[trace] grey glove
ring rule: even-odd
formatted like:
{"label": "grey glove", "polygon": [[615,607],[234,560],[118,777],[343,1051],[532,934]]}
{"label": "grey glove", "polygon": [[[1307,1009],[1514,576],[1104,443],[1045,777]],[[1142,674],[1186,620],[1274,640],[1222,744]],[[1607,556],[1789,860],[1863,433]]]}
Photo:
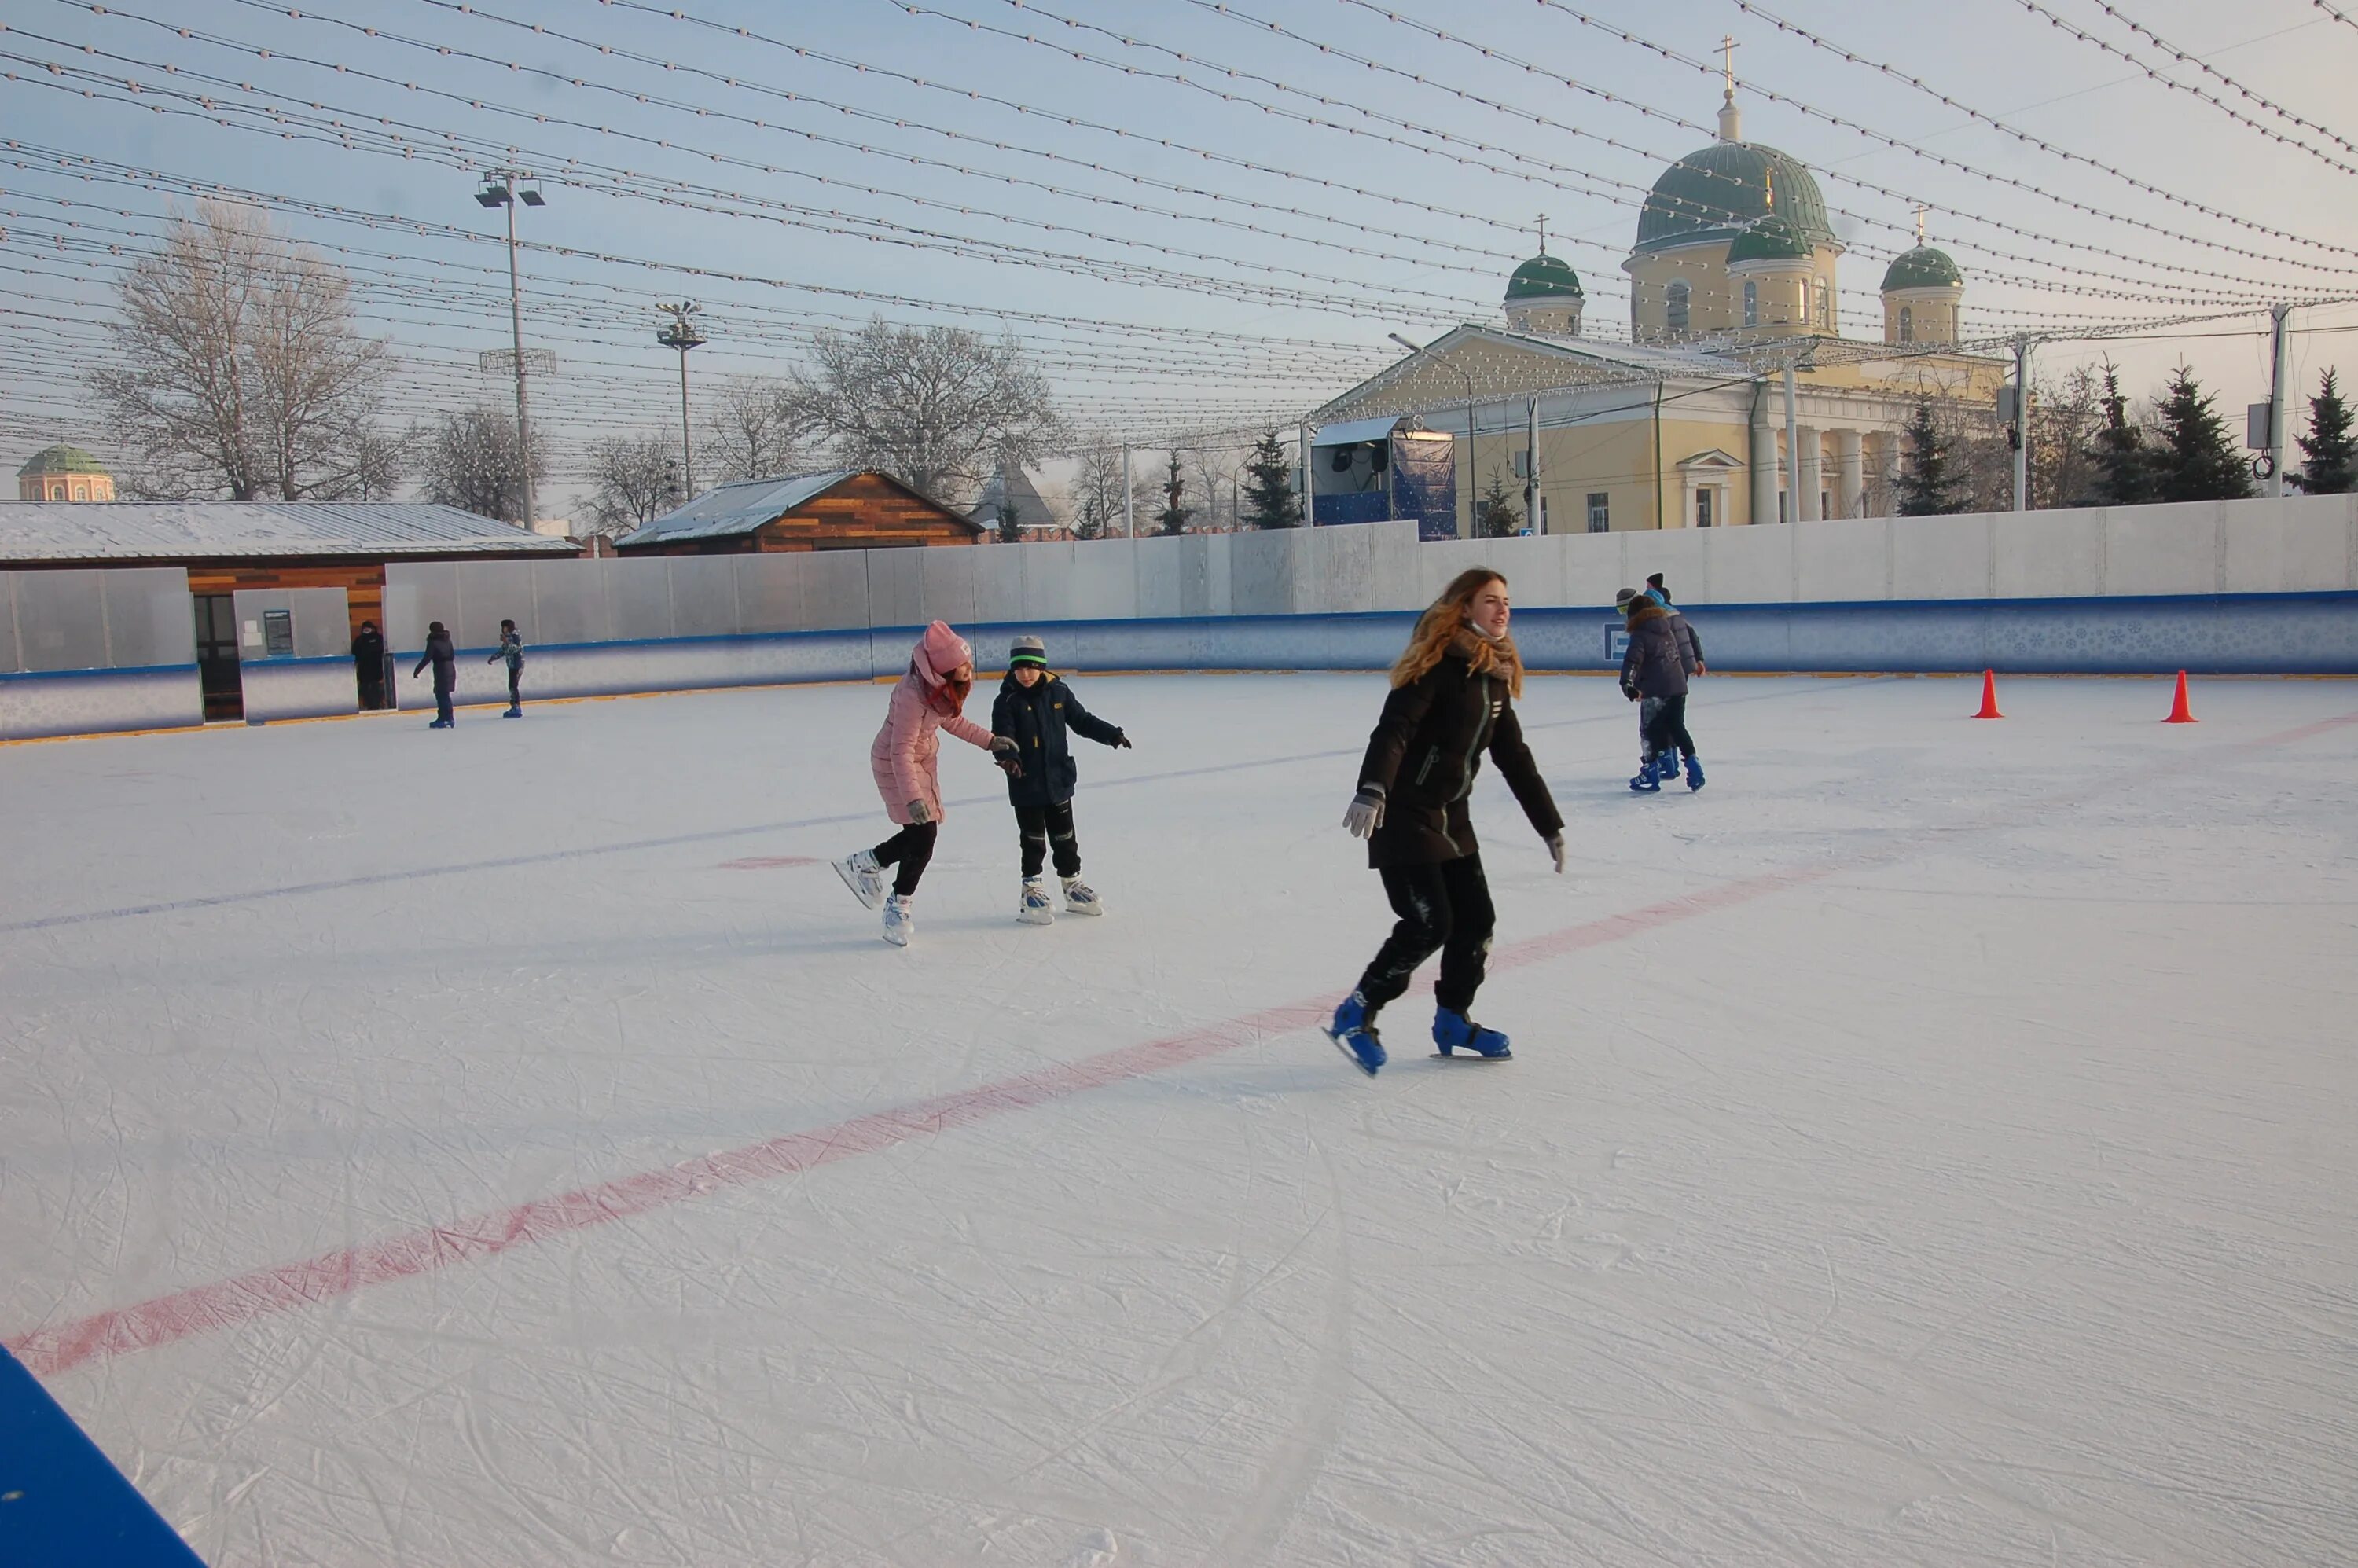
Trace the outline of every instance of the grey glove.
{"label": "grey glove", "polygon": [[922,797],[908,803],[907,810],[913,825],[926,825],[935,820],[933,810]]}
{"label": "grey glove", "polygon": [[1565,844],[1561,832],[1549,837],[1545,841],[1553,861],[1554,871],[1559,875],[1564,871],[1566,861]]}
{"label": "grey glove", "polygon": [[1355,838],[1368,838],[1380,827],[1384,806],[1384,793],[1375,786],[1365,786],[1357,791],[1344,817],[1344,826]]}

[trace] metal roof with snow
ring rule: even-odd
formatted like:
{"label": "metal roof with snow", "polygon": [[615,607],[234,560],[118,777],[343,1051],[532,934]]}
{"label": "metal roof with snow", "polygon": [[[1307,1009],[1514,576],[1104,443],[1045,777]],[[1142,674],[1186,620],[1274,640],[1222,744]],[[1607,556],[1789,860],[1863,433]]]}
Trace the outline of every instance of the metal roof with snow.
{"label": "metal roof with snow", "polygon": [[[676,511],[653,520],[616,543],[619,550],[690,540],[720,538],[752,534],[849,481],[870,472],[932,506],[938,505],[906,485],[875,470],[854,470],[740,481],[719,484]],[[945,508],[942,516],[979,530],[979,525]]]}
{"label": "metal roof with snow", "polygon": [[178,561],[257,557],[440,557],[475,554],[572,556],[579,552],[571,541],[534,535],[510,524],[449,506],[420,503],[70,503],[0,501],[0,562]]}

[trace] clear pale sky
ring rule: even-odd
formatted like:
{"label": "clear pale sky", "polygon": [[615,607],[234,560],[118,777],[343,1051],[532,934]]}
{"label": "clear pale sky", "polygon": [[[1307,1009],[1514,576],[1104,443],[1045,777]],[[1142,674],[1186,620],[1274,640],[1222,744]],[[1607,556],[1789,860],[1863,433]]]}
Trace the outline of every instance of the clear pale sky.
{"label": "clear pale sky", "polygon": [[[884,316],[1012,330],[1040,351],[1076,425],[1147,441],[1220,423],[1291,421],[1392,357],[1385,337],[1488,319],[1542,210],[1553,249],[1582,273],[1597,335],[1626,335],[1625,255],[1642,192],[1669,160],[1709,140],[1720,37],[1734,34],[1746,132],[1816,169],[1843,237],[1845,330],[1873,335],[1880,272],[1927,201],[1931,233],[1965,269],[1968,333],[2211,314],[2266,297],[2358,297],[2358,119],[2342,109],[2358,33],[2305,0],[2204,5],[2169,0],[2036,0],[2142,62],[2079,41],[2015,0],[1859,5],[1790,0],[1776,14],[2162,193],[2026,146],[1915,90],[1803,42],[1731,0],[1601,0],[1590,15],[1692,57],[1674,62],[1533,0],[1405,0],[1396,8],[1494,52],[1442,42],[1352,0],[1076,0],[761,5],[707,0],[638,8],[588,0],[325,0],[296,18],[258,0],[136,0],[102,15],[66,0],[10,0],[1,38],[8,315],[0,316],[0,458],[13,465],[52,438],[107,449],[70,372],[97,345],[108,280],[193,180],[491,235],[500,218],[471,201],[472,170],[503,152],[540,170],[550,204],[521,215],[525,238],[594,254],[525,256],[527,338],[559,359],[540,399],[563,475],[594,436],[676,427],[676,359],[654,343],[657,298],[698,298],[713,341],[692,360],[698,385],[790,362],[809,330]],[[393,389],[405,419],[508,395],[473,357],[507,341],[503,252],[460,235],[279,210],[274,222],[353,268],[364,325],[404,355]],[[2140,395],[2183,359],[2231,413],[2266,394],[2265,318],[2248,315],[2126,340],[2042,345],[2042,374],[2112,355]],[[2296,316],[2297,386],[2337,360],[2358,308],[2318,306]],[[2166,54],[2115,16],[2138,23],[2320,130],[2305,130]],[[2147,75],[2145,65],[2213,93],[2315,153],[2270,139]],[[1765,89],[1969,166],[1948,168],[1759,93]],[[148,190],[106,168],[58,169],[57,154],[158,173],[178,183]]]}

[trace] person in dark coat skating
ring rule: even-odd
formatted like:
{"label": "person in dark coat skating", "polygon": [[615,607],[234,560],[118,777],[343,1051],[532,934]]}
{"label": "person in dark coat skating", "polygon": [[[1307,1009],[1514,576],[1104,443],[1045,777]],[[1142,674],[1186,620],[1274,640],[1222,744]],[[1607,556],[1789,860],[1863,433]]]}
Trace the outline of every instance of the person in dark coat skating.
{"label": "person in dark coat skating", "polygon": [[455,651],[450,636],[442,622],[437,621],[430,623],[425,650],[413,670],[413,678],[416,678],[431,664],[438,718],[429,724],[429,729],[450,729],[454,727],[452,698],[456,683]]}
{"label": "person in dark coat skating", "polygon": [[1526,744],[1511,700],[1519,695],[1524,668],[1508,630],[1510,609],[1506,579],[1494,570],[1476,567],[1460,574],[1420,619],[1410,643],[1390,673],[1392,688],[1370,740],[1344,826],[1363,839],[1399,921],[1350,995],[1336,1010],[1326,1032],[1371,1076],[1387,1060],[1374,1021],[1379,1009],[1404,993],[1414,970],[1437,950],[1442,954],[1433,1037],[1444,1056],[1463,1048],[1482,1058],[1503,1059],[1511,1054],[1507,1035],[1474,1022],[1467,1014],[1484,975],[1496,917],[1467,806],[1485,751],[1495,762],[1562,872],[1565,864],[1562,818]]}
{"label": "person in dark coat skating", "polygon": [[[1661,571],[1648,576],[1646,592],[1669,611],[1671,629],[1690,682],[1707,673],[1700,636],[1675,603]],[[1645,737],[1660,712],[1662,698],[1643,698],[1640,703],[1641,764],[1647,755],[1658,755],[1660,762],[1657,770],[1658,779],[1670,780],[1679,776],[1679,752],[1656,753]],[[1698,766],[1696,782],[1692,787],[1700,788],[1700,770]]]}
{"label": "person in dark coat skating", "polygon": [[379,709],[384,706],[385,668],[385,643],[373,620],[364,622],[352,642],[352,651],[358,687],[359,707],[364,710]]}
{"label": "person in dark coat skating", "polygon": [[1667,608],[1650,595],[1626,589],[1617,594],[1617,605],[1628,617],[1628,643],[1620,671],[1620,684],[1625,695],[1633,702],[1660,698],[1660,705],[1644,735],[1648,753],[1628,786],[1636,793],[1659,793],[1663,753],[1681,750],[1687,754],[1687,777],[1691,791],[1702,788],[1704,780],[1683,721],[1688,686],[1687,666]]}
{"label": "person in dark coat skating", "polygon": [[1067,741],[1067,730],[1111,748],[1127,749],[1131,745],[1123,730],[1088,712],[1070,686],[1046,668],[1044,643],[1036,636],[1015,637],[1010,652],[1010,665],[993,706],[992,733],[1014,741],[1014,766],[1009,768],[1009,793],[1020,827],[1022,881],[1017,919],[1025,924],[1051,925],[1055,914],[1042,873],[1052,850],[1067,914],[1101,915],[1104,907],[1094,891],[1080,880],[1080,858],[1071,806],[1078,774]]}

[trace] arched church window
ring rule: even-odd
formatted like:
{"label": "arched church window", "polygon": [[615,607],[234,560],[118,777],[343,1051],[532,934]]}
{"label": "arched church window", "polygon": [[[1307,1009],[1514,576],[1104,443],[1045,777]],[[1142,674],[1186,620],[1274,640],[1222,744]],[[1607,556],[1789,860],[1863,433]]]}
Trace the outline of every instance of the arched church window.
{"label": "arched church window", "polygon": [[1823,329],[1831,330],[1833,301],[1833,290],[1826,281],[1821,279],[1817,292],[1817,323]]}
{"label": "arched church window", "polygon": [[1913,342],[1913,321],[1911,306],[1903,305],[1898,311],[1898,341],[1904,342]]}
{"label": "arched church window", "polygon": [[1682,334],[1690,329],[1690,286],[1683,280],[1671,282],[1666,290],[1666,329],[1671,334]]}
{"label": "arched church window", "polygon": [[1744,285],[1743,302],[1743,320],[1746,327],[1756,327],[1758,323],[1758,286],[1757,280],[1747,280]]}
{"label": "arched church window", "polygon": [[1797,320],[1801,324],[1806,324],[1810,311],[1810,284],[1808,279],[1804,278],[1797,282]]}

